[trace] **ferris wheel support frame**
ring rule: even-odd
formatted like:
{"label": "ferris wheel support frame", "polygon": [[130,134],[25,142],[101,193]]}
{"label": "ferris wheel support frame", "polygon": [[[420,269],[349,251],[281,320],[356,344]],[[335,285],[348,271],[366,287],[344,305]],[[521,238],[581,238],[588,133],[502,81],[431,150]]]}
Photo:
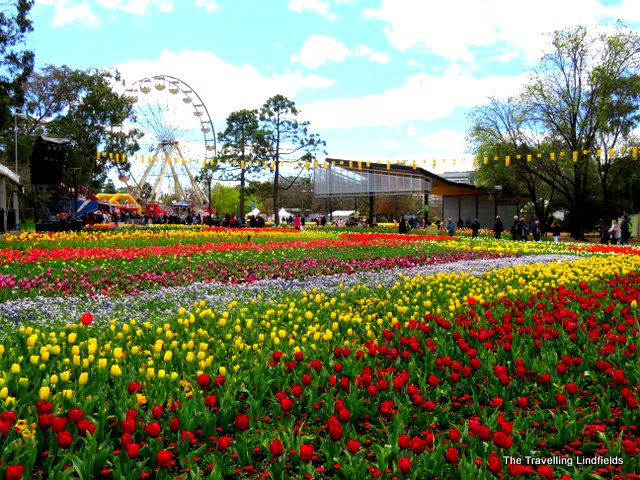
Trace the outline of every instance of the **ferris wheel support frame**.
{"label": "ferris wheel support frame", "polygon": [[[126,92],[130,93],[136,103],[138,99],[137,90],[146,95],[154,88],[161,92],[169,83],[169,92],[173,95],[182,94],[182,101],[192,105],[194,114],[200,120],[200,130],[203,134],[204,150],[204,162],[216,157],[217,149],[215,130],[206,106],[200,97],[191,86],[176,77],[165,75],[155,75],[157,76],[143,78],[135,82]],[[170,153],[176,150],[183,163],[182,168],[186,174],[189,183],[193,189],[194,200],[203,206],[208,205],[209,201],[188,166],[184,164],[185,160],[178,145],[178,139],[174,138],[169,141],[173,142],[167,150],[167,140],[162,140],[155,146],[153,155],[139,182],[129,169],[129,175],[133,182],[137,191],[137,196],[141,197],[148,177],[153,170],[159,154],[164,155],[163,164],[159,174],[152,188],[150,197],[158,196],[160,186],[162,186],[168,163],[176,190],[181,198],[185,198],[185,193],[179,180],[179,171],[173,163]],[[147,127],[148,131],[152,131],[151,127]],[[131,188],[126,181],[127,187]],[[213,155],[208,154],[212,151]],[[202,119],[203,115],[206,120]]]}

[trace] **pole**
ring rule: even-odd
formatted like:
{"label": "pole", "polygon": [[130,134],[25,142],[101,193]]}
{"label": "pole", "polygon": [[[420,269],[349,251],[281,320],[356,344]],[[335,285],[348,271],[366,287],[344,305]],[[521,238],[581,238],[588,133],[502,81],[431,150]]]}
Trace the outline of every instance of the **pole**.
{"label": "pole", "polygon": [[18,110],[14,111],[14,151],[15,167],[14,172],[15,170],[16,175],[18,175],[18,143],[17,122],[17,111]]}

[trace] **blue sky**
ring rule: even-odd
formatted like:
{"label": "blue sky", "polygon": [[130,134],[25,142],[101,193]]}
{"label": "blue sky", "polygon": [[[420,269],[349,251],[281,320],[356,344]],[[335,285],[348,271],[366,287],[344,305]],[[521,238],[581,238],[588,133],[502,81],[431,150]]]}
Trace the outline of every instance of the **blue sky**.
{"label": "blue sky", "polygon": [[618,19],[631,28],[640,28],[640,11],[635,0],[540,0],[536,2],[516,0],[276,0],[38,0],[32,12],[35,30],[29,37],[27,48],[35,49],[37,67],[50,64],[81,68],[119,69],[129,86],[141,78],[163,75],[175,76],[192,87],[203,100],[217,131],[223,131],[228,114],[242,108],[259,108],[269,97],[280,93],[295,101],[300,112],[299,119],[310,121],[310,130],[319,133],[327,143],[327,156],[372,161],[416,160],[431,170],[433,158],[437,160],[436,172],[470,168],[472,160],[465,141],[468,110],[485,102],[489,96],[501,97],[517,93],[543,52],[548,50],[549,33],[572,25],[611,25]]}

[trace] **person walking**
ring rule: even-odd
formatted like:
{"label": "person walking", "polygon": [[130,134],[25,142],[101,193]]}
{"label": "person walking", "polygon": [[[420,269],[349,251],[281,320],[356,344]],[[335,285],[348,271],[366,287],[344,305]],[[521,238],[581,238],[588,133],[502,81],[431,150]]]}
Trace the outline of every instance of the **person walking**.
{"label": "person walking", "polygon": [[446,226],[447,230],[449,236],[453,236],[455,235],[456,223],[453,222],[452,218],[449,218]]}
{"label": "person walking", "polygon": [[559,224],[557,220],[554,220],[551,226],[551,232],[554,242],[558,243],[560,240],[561,229]]}
{"label": "person walking", "polygon": [[493,228],[494,234],[496,239],[500,239],[501,235],[504,230],[504,225],[501,220],[500,216],[496,216],[496,217]]}
{"label": "person walking", "polygon": [[618,223],[617,219],[612,219],[611,227],[609,228],[609,232],[611,243],[611,245],[617,245],[620,238],[620,227]]}
{"label": "person walking", "polygon": [[620,240],[619,245],[629,245],[629,241],[631,236],[631,223],[629,215],[625,212],[620,223]]}
{"label": "person walking", "polygon": [[514,216],[514,220],[513,224],[510,229],[510,232],[512,236],[512,241],[517,241],[519,237],[518,236],[518,228],[519,218],[518,216]]}
{"label": "person walking", "polygon": [[472,234],[472,238],[478,238],[478,235],[480,227],[481,226],[479,220],[476,218],[475,218],[471,225]]}
{"label": "person walking", "polygon": [[399,223],[399,233],[402,234],[408,233],[408,229],[406,221],[404,217],[402,217]]}

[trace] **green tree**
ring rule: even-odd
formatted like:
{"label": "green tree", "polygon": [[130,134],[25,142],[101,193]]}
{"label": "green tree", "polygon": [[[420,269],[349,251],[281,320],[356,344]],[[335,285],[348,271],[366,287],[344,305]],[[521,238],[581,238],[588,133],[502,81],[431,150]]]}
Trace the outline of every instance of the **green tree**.
{"label": "green tree", "polygon": [[[488,151],[497,149],[511,154],[512,165],[519,165],[517,175],[525,175],[537,185],[544,185],[561,198],[569,214],[569,225],[572,237],[581,239],[586,224],[593,219],[593,210],[584,207],[596,205],[601,213],[611,180],[598,153],[599,148],[609,149],[625,143],[625,135],[638,124],[638,80],[640,61],[640,39],[636,33],[619,26],[615,32],[593,36],[583,27],[578,27],[553,33],[552,51],[545,55],[518,98],[507,101],[508,108],[498,122],[491,125],[486,114],[475,115],[469,135],[471,143]],[[525,155],[540,152],[565,152],[551,161],[549,154],[528,162]],[[616,144],[599,145],[605,139],[611,143],[615,138]]]}
{"label": "green tree", "polygon": [[260,128],[257,110],[244,109],[231,113],[227,118],[227,128],[218,135],[218,141],[222,143],[222,147],[219,159],[225,163],[225,167],[221,167],[221,177],[225,180],[236,180],[240,182],[239,189],[239,214],[244,217],[247,192],[247,175],[262,170],[262,164],[260,160],[265,154],[264,133]]}
{"label": "green tree", "polygon": [[220,183],[217,183],[212,186],[211,195],[211,204],[213,209],[220,214],[224,215],[228,213],[235,214],[238,210],[239,206],[240,194],[238,189],[231,186],[226,186]]}
{"label": "green tree", "polygon": [[117,165],[114,159],[96,159],[96,152],[102,150],[120,152],[131,154],[137,150],[137,140],[140,134],[134,129],[126,131],[122,128],[124,121],[132,115],[132,104],[129,98],[114,91],[114,85],[121,80],[118,72],[73,70],[66,66],[58,67],[47,65],[38,73],[33,75],[27,85],[27,104],[32,122],[31,129],[34,134],[45,127],[49,136],[70,138],[73,142],[73,149],[70,161],[68,166],[79,168],[79,182],[88,184],[93,191],[99,190],[106,178],[109,168],[117,167],[127,171],[128,165],[123,164]]}
{"label": "green tree", "polygon": [[[273,207],[277,225],[279,221],[277,213],[280,208],[281,172],[281,163],[286,162],[313,162],[317,153],[327,153],[323,150],[326,143],[317,135],[308,131],[309,122],[301,122],[297,120],[298,111],[294,102],[281,95],[275,95],[266,102],[260,110],[259,117],[266,147],[266,158],[273,166]],[[303,167],[298,167],[298,175],[294,179],[303,172]]]}
{"label": "green tree", "polygon": [[35,0],[11,0],[0,2],[0,130],[4,131],[12,125],[12,118],[11,107],[15,111],[21,109],[24,98],[24,90],[23,85],[33,70],[35,57],[34,52],[20,47],[24,44],[27,34],[33,30],[32,23],[28,16]]}

